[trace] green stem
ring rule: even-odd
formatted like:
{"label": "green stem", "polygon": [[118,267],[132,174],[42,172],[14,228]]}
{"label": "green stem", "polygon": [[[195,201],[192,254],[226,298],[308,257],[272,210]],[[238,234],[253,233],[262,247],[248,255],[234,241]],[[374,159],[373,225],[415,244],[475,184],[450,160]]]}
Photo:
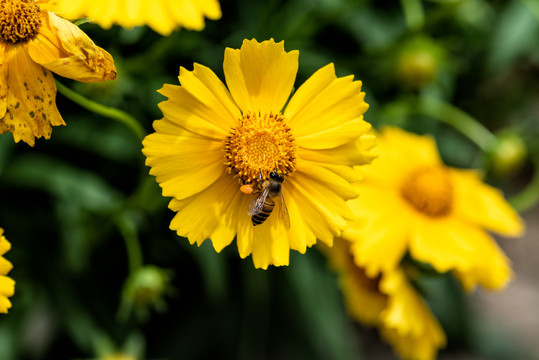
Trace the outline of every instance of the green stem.
{"label": "green stem", "polygon": [[109,107],[88,99],[79,94],[57,81],[56,84],[59,92],[66,97],[79,105],[90,111],[103,116],[120,122],[124,124],[136,135],[139,140],[143,139],[145,135],[144,129],[136,119],[130,115],[118,109]]}
{"label": "green stem", "polygon": [[143,263],[142,252],[138,238],[135,222],[133,218],[126,210],[117,215],[119,216],[116,219],[117,226],[125,242],[128,259],[130,273],[132,274],[141,267],[142,267]]}
{"label": "green stem", "polygon": [[535,168],[535,172],[533,177],[531,181],[526,188],[516,195],[509,199],[509,201],[514,208],[519,212],[523,212],[531,208],[536,205],[539,201],[539,160],[534,161]]}
{"label": "green stem", "polygon": [[489,152],[493,150],[498,140],[491,132],[475,119],[460,109],[450,104],[438,99],[430,97],[421,97],[418,103],[418,113],[432,117],[452,127],[467,137],[485,152]]}
{"label": "green stem", "polygon": [[423,26],[425,19],[423,8],[420,0],[401,0],[401,3],[408,28],[414,30],[419,29]]}

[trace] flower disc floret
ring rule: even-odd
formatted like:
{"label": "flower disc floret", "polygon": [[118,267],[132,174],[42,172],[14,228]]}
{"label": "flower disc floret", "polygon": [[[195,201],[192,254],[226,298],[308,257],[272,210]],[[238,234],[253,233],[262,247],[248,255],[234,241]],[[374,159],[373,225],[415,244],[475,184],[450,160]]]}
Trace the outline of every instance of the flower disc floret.
{"label": "flower disc floret", "polygon": [[401,188],[401,193],[404,199],[418,211],[430,217],[436,217],[445,216],[450,213],[453,197],[453,187],[447,171],[440,167],[428,167],[413,171],[405,180]]}
{"label": "flower disc floret", "polygon": [[36,36],[41,25],[41,20],[39,16],[40,9],[34,0],[0,0],[0,40],[4,42],[17,43],[24,42]]}
{"label": "flower disc floret", "polygon": [[228,172],[239,178],[243,184],[257,183],[260,188],[263,180],[268,178],[269,172],[275,171],[281,174],[289,174],[295,170],[295,141],[290,128],[281,114],[272,114],[266,115],[247,113],[239,122],[238,126],[233,128],[225,140],[225,164],[228,168]]}

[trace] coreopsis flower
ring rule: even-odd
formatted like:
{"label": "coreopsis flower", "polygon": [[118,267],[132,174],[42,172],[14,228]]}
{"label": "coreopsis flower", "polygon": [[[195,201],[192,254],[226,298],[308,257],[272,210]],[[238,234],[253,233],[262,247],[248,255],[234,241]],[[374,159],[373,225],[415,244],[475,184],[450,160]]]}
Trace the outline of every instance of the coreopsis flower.
{"label": "coreopsis flower", "polygon": [[364,268],[357,265],[356,260],[350,250],[350,243],[338,238],[332,248],[321,246],[323,252],[327,257],[332,267],[337,271],[342,292],[347,311],[354,320],[369,326],[377,327],[381,335],[393,348],[400,358],[414,360],[430,360],[435,358],[438,350],[446,345],[446,339],[443,330],[424,300],[407,278],[405,271],[399,267],[380,273],[374,278],[368,277]]}
{"label": "coreopsis flower", "polygon": [[435,142],[431,137],[415,135],[396,128],[384,128],[378,138],[379,158],[368,168],[361,168],[366,180],[357,186],[362,195],[359,200],[352,200],[348,203],[359,218],[342,236],[354,242],[352,249],[360,266],[364,267],[370,277],[397,267],[406,252],[418,261],[431,264],[437,272],[452,271],[458,276],[465,288],[470,289],[479,284],[490,289],[498,289],[505,286],[512,274],[509,261],[486,230],[509,236],[520,236],[523,231],[523,221],[504,199],[500,191],[483,183],[478,172],[453,168],[444,165],[438,154]]}
{"label": "coreopsis flower", "polygon": [[0,228],[0,313],[7,313],[9,308],[12,306],[9,297],[13,296],[14,292],[15,282],[9,277],[7,275],[12,268],[12,264],[2,256],[11,249],[11,245],[6,239],[2,232],[4,232],[2,228]]}
{"label": "coreopsis flower", "polygon": [[54,0],[51,8],[68,18],[75,18],[88,17],[103,28],[108,29],[115,24],[128,28],[146,25],[162,35],[169,35],[175,28],[182,27],[192,30],[202,30],[205,26],[205,17],[214,20],[221,18],[221,10],[218,0],[97,0]]}
{"label": "coreopsis flower", "polygon": [[13,135],[15,142],[23,141],[33,146],[36,138],[43,137],[50,139],[52,126],[66,125],[55,104],[56,85],[51,72],[72,79],[84,82],[92,82],[117,78],[112,57],[104,50],[93,43],[91,39],[76,26],[45,9],[41,9],[40,5],[46,6],[49,1],[19,0],[0,0],[0,135],[10,131]]}
{"label": "coreopsis flower", "polygon": [[225,49],[224,72],[228,89],[209,68],[195,63],[193,72],[180,67],[179,79],[181,86],[166,85],[159,91],[169,99],[159,104],[165,118],[154,122],[155,133],[148,135],[143,142],[146,163],[162,188],[164,196],[173,197],[168,207],[177,212],[169,227],[198,245],[209,238],[218,253],[236,238],[239,255],[244,258],[251,254],[256,267],[265,269],[269,265],[288,265],[290,248],[303,253],[318,240],[331,244],[334,237],[339,236],[353,216],[345,201],[359,195],[350,183],[359,179],[353,166],[370,162],[372,156],[368,150],[374,145],[374,136],[367,133],[371,126],[363,120],[363,114],[367,109],[360,81],[354,81],[352,76],[336,78],[333,63],[321,68],[314,74],[290,97],[298,67],[298,51],[285,52],[283,42],[265,41],[260,43],[254,40],[244,40],[241,49]]}

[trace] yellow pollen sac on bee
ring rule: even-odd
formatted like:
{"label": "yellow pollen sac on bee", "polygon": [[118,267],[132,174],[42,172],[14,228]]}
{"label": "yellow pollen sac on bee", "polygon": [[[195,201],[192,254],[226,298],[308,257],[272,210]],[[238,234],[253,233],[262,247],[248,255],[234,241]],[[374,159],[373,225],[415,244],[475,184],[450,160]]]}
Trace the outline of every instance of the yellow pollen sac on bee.
{"label": "yellow pollen sac on bee", "polygon": [[401,196],[418,211],[430,217],[441,217],[449,214],[452,208],[453,196],[453,187],[447,171],[445,168],[430,167],[417,170],[409,175],[403,183],[401,187]]}
{"label": "yellow pollen sac on bee", "polygon": [[294,137],[286,123],[285,119],[280,113],[260,114],[246,113],[239,121],[238,126],[231,129],[230,133],[225,139],[225,164],[230,174],[238,177],[242,186],[239,190],[245,193],[251,193],[256,189],[260,190],[264,180],[268,178],[270,172],[274,171],[284,175],[294,172],[296,160],[295,154],[296,148]]}
{"label": "yellow pollen sac on bee", "polygon": [[32,39],[38,32],[41,25],[41,20],[39,16],[40,9],[34,0],[0,0],[0,41],[11,43],[20,43]]}

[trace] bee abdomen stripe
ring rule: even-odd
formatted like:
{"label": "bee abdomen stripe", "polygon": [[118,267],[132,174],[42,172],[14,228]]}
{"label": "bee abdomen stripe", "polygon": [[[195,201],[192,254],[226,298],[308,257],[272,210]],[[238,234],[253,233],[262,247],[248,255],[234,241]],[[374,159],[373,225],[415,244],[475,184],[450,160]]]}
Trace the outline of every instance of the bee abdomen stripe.
{"label": "bee abdomen stripe", "polygon": [[264,203],[262,207],[262,211],[259,213],[252,216],[252,221],[253,225],[259,225],[263,223],[268,217],[271,213],[275,205],[273,201],[268,201],[273,199],[266,199],[268,200]]}

